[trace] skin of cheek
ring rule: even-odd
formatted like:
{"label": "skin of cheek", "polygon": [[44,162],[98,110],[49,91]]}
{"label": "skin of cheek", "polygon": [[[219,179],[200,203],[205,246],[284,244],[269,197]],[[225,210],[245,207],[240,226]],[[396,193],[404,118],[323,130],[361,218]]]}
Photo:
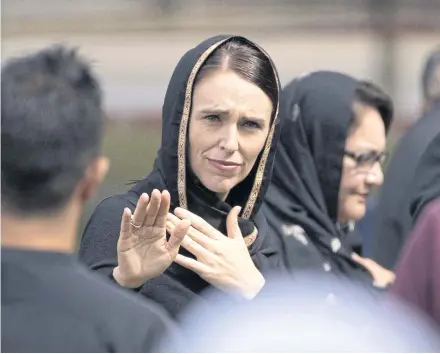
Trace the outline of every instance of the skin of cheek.
{"label": "skin of cheek", "polygon": [[[210,75],[203,79],[196,85],[193,98],[193,105],[189,125],[189,151],[190,165],[193,171],[202,184],[210,190],[219,194],[223,200],[232,188],[246,178],[263,148],[268,134],[272,108],[272,104],[268,97],[260,88],[231,72],[219,72]],[[212,166],[210,159],[233,162],[241,165],[235,172],[221,171]],[[264,129],[252,128],[243,124],[243,117],[264,117]],[[206,111],[213,111],[218,118],[206,119]]]}
{"label": "skin of cheek", "polygon": [[[341,179],[341,185],[339,193],[339,197],[338,218],[340,222],[344,222],[352,220],[357,221],[364,217],[366,210],[366,200],[359,194],[368,194],[373,186],[380,186],[383,181],[380,168],[373,167],[372,173],[379,174],[376,178],[371,179],[367,174],[356,169],[355,164],[350,158],[345,156],[343,162],[343,169]],[[386,144],[385,126],[379,112],[373,107],[358,104],[354,104],[354,110],[356,117],[355,128],[350,132],[346,142],[346,150],[354,152],[377,151],[379,152],[384,151]]]}

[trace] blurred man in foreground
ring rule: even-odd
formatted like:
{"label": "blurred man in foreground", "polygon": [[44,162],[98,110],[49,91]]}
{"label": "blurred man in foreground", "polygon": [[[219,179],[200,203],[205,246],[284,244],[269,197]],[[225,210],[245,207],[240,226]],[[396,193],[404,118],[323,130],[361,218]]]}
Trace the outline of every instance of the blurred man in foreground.
{"label": "blurred man in foreground", "polygon": [[77,229],[83,205],[92,195],[107,173],[109,161],[99,155],[103,123],[102,101],[99,85],[86,63],[72,50],[57,46],[22,58],[11,60],[2,68],[1,107],[1,135],[2,161],[1,178],[2,236],[1,275],[2,287],[1,310],[2,352],[131,352],[150,351],[158,338],[173,326],[166,316],[153,305],[138,301],[133,295],[115,288],[104,280],[98,279],[75,261],[71,253],[75,250]]}

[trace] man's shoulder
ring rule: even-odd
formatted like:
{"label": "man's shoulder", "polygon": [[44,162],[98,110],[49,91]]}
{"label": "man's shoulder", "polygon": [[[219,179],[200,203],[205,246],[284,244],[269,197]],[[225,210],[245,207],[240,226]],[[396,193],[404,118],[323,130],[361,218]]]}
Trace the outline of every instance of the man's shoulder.
{"label": "man's shoulder", "polygon": [[83,286],[80,291],[88,293],[90,305],[95,307],[96,309],[100,308],[104,313],[108,313],[108,315],[117,317],[118,314],[130,317],[133,319],[137,317],[149,316],[168,319],[168,317],[160,307],[151,301],[134,292],[129,289],[122,289],[117,285],[112,283],[110,279],[105,278],[100,275],[90,271],[79,263],[77,266],[77,280]]}

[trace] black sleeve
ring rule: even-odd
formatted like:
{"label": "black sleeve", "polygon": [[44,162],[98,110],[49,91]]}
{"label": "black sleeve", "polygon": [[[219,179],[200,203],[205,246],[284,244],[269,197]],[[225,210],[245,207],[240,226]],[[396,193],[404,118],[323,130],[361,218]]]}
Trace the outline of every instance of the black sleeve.
{"label": "black sleeve", "polygon": [[80,261],[87,265],[90,269],[95,270],[113,280],[112,274],[113,270],[117,265],[117,246],[120,230],[120,226],[124,208],[129,207],[133,213],[135,208],[130,202],[121,195],[116,195],[103,200],[96,208],[86,226],[82,238],[79,251],[79,257]]}
{"label": "black sleeve", "polygon": [[255,265],[259,270],[262,274],[275,272],[276,271],[283,271],[285,267],[282,261],[282,257],[280,252],[278,248],[272,239],[267,235],[263,239],[263,241],[258,251],[250,255]]}

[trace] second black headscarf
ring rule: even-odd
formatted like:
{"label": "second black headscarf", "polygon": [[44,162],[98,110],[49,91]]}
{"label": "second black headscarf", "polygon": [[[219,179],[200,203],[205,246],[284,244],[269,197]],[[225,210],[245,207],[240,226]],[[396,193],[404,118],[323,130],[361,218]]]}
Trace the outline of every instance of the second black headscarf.
{"label": "second black headscarf", "polygon": [[[277,154],[271,185],[267,194],[264,209],[271,231],[283,252],[285,263],[290,270],[309,269],[332,270],[332,274],[342,274],[371,280],[365,269],[351,259],[352,250],[343,227],[337,224],[338,198],[342,172],[345,145],[350,126],[354,118],[352,106],[358,81],[346,75],[334,72],[320,71],[296,79],[285,87],[280,97],[280,114],[284,119],[281,141]],[[300,247],[298,240],[302,241],[304,247]]]}

